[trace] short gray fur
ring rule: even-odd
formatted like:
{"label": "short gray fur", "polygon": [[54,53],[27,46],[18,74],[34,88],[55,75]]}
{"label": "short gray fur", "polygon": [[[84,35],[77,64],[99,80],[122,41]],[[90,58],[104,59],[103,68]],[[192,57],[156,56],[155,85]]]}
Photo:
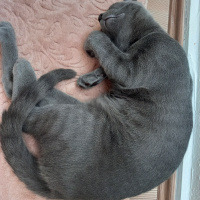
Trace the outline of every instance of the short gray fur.
{"label": "short gray fur", "polygon": [[[113,4],[106,12],[99,16],[100,23],[102,31],[95,31],[90,34],[85,43],[85,49],[90,55],[94,56],[99,60],[101,67],[96,71],[81,77],[77,82],[83,87],[87,87],[100,80],[96,73],[101,74],[103,78],[107,77],[111,81],[112,87],[109,92],[87,103],[83,103],[54,89],[49,91],[47,97],[38,103],[45,95],[46,90],[34,88],[29,83],[39,84],[28,62],[19,59],[13,70],[14,84],[12,89],[12,80],[6,77],[12,77],[12,68],[17,59],[17,49],[13,30],[7,22],[0,23],[0,39],[3,51],[3,70],[4,76],[3,83],[7,93],[14,95],[12,103],[8,111],[3,114],[1,129],[1,136],[2,148],[6,158],[16,174],[27,186],[31,190],[43,196],[50,198],[61,198],[69,200],[117,200],[138,195],[155,187],[168,178],[174,172],[181,162],[186,151],[192,128],[192,108],[191,103],[192,83],[187,60],[184,50],[175,40],[168,36],[154,20],[141,4],[136,1],[126,1]],[[26,132],[34,136],[40,145],[40,157],[36,159],[27,150],[21,136],[22,129]],[[35,96],[28,95],[24,96],[29,91],[34,91]],[[47,78],[43,83],[45,85],[52,81]],[[56,98],[56,93],[61,94],[62,98]],[[20,72],[17,66],[25,66]],[[64,78],[74,77],[70,70],[69,76]],[[54,71],[50,77],[54,80]],[[6,32],[9,37],[4,37]],[[30,79],[26,79],[28,75]]]}

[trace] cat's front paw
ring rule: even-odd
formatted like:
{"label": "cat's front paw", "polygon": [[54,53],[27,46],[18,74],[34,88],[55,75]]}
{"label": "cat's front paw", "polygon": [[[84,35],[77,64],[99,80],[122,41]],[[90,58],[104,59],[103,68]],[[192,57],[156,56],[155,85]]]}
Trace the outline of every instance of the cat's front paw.
{"label": "cat's front paw", "polygon": [[100,67],[95,70],[89,73],[85,74],[80,77],[79,78],[77,82],[80,87],[87,89],[97,85],[100,83],[107,77],[105,73],[101,67]]}
{"label": "cat's front paw", "polygon": [[84,47],[85,50],[90,57],[97,57],[96,53],[96,49],[100,46],[101,42],[103,42],[105,39],[105,34],[103,32],[99,31],[95,31],[91,32],[85,42]]}
{"label": "cat's front paw", "polygon": [[9,22],[3,22],[5,21],[1,22],[0,23],[0,42],[3,43],[9,43],[7,42],[11,43],[15,41],[15,34],[14,30],[12,26]]}

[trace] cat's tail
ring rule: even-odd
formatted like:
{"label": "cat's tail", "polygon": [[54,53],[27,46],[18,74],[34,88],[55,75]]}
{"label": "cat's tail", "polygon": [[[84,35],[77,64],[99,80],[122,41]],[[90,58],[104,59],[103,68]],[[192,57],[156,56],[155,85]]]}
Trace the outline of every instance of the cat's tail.
{"label": "cat's tail", "polygon": [[45,97],[47,92],[56,85],[60,81],[72,78],[77,74],[73,70],[67,69],[59,69],[50,72],[44,75],[37,81],[30,86],[22,90],[22,91],[11,104],[8,110],[3,112],[2,119],[2,123],[0,128],[0,132],[2,149],[5,155],[6,160],[12,168],[14,172],[19,178],[23,182],[27,185],[28,188],[38,194],[46,197],[51,198],[51,192],[46,183],[40,176],[40,171],[38,167],[37,159],[29,152],[23,140],[22,135],[22,127],[25,120],[31,111],[37,103]]}

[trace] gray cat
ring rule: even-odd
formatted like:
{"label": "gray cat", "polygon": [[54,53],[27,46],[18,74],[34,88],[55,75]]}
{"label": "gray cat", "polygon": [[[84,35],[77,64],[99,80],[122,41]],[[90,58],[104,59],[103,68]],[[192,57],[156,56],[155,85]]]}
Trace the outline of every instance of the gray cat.
{"label": "gray cat", "polygon": [[[51,72],[37,81],[29,63],[21,59],[17,59],[17,51],[14,32],[9,24],[4,22],[0,24],[0,37],[3,53],[3,70],[4,76],[3,83],[8,95],[12,96],[13,100],[9,109],[5,111],[2,118],[1,133],[2,148],[6,158],[16,174],[27,186],[31,190],[40,195],[50,198],[59,198],[75,200],[119,200],[123,198],[135,196],[154,188],[168,178],[178,167],[186,151],[192,128],[192,108],[191,103],[192,83],[186,56],[181,46],[173,39],[167,35],[164,31],[153,19],[141,4],[135,1],[126,1],[113,4],[108,11],[98,16],[102,31],[95,31],[90,34],[85,43],[85,49],[91,56],[95,56],[100,62],[101,68],[79,78],[78,84],[86,88],[94,86],[106,77],[111,81],[112,87],[109,92],[87,103],[83,103],[55,89],[49,89],[60,80],[71,78],[76,74],[72,71],[57,71]],[[22,130],[34,136],[40,145],[40,157],[36,158],[29,153],[21,137]]]}

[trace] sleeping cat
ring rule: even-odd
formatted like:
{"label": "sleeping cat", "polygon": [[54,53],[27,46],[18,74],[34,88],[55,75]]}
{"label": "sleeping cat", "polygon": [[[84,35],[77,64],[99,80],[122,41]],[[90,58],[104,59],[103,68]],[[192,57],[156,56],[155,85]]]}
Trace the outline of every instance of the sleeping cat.
{"label": "sleeping cat", "polygon": [[[49,90],[58,81],[75,76],[73,71],[69,71],[61,78],[53,72],[36,81],[35,76],[28,62],[20,59],[16,62],[17,56],[14,32],[9,24],[4,22],[0,24],[0,38],[2,45],[3,62],[4,74],[4,86],[8,94],[12,95],[13,100],[9,109],[3,113],[1,129],[1,141],[5,157],[17,176],[26,184],[29,189],[40,195],[50,198],[59,198],[77,200],[117,200],[138,195],[155,187],[168,178],[174,172],[181,162],[186,151],[192,128],[192,108],[191,103],[192,83],[186,56],[181,46],[164,32],[140,3],[135,1],[126,1],[113,4],[107,11],[99,16],[101,31],[94,31],[88,37],[85,43],[85,49],[89,55],[94,56],[99,60],[101,68],[79,78],[78,84],[86,88],[94,86],[106,77],[111,81],[112,87],[109,92],[87,103],[83,103],[55,89]],[[33,135],[41,146],[40,155],[37,159],[29,153],[21,137],[22,130]],[[12,79],[12,68],[15,62]]]}

